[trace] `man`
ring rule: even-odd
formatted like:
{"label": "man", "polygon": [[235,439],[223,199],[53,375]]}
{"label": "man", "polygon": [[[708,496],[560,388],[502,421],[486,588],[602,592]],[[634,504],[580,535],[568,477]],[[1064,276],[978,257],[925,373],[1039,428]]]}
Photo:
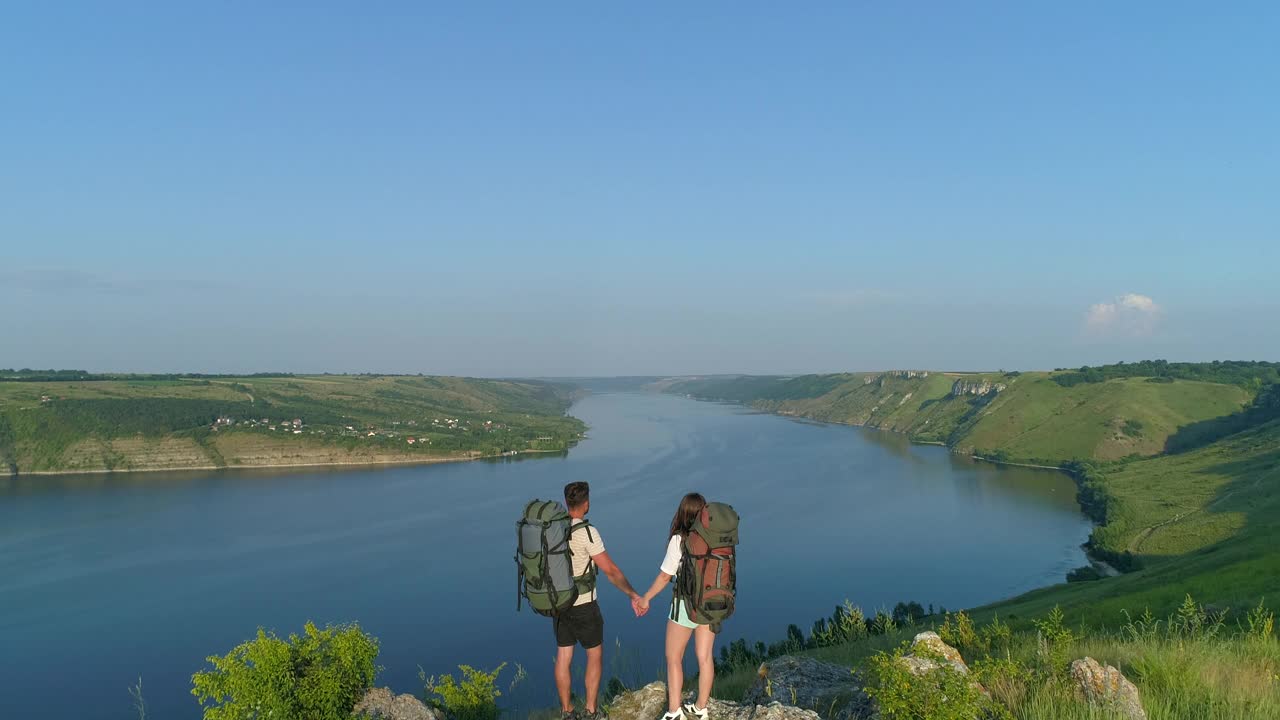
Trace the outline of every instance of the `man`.
{"label": "man", "polygon": [[[635,604],[640,597],[608,554],[598,530],[586,523],[585,518],[590,509],[589,486],[587,482],[573,482],[564,487],[564,499],[573,528],[570,534],[569,547],[572,554],[572,572],[579,585],[579,596],[574,606],[552,619],[558,647],[555,671],[555,678],[564,720],[596,720],[603,717],[598,708],[598,696],[602,673],[603,620],[598,603],[595,585],[596,571],[602,573]],[[571,665],[577,643],[585,649],[587,658],[585,677],[585,712],[579,716],[571,701]]]}

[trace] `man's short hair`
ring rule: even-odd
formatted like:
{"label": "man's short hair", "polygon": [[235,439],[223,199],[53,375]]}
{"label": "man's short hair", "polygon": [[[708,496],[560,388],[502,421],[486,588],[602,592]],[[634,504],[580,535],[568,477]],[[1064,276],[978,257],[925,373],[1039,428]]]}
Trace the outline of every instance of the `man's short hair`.
{"label": "man's short hair", "polygon": [[589,483],[582,481],[578,481],[567,484],[564,489],[564,496],[567,508],[574,509],[580,507],[589,500]]}

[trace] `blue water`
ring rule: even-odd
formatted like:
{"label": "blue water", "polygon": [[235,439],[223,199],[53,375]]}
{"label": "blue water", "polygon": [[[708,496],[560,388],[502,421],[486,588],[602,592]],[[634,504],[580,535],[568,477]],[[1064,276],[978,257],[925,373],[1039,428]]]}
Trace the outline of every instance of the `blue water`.
{"label": "blue water", "polygon": [[[592,482],[592,518],[612,556],[641,590],[654,579],[676,502],[690,489],[734,505],[742,517],[738,610],[724,636],[773,641],[793,622],[805,627],[846,598],[869,609],[909,600],[955,608],[977,605],[1051,583],[1085,561],[1080,546],[1091,528],[1074,501],[1074,485],[1063,474],[970,462],[937,447],[914,446],[887,432],[800,422],[729,406],[654,394],[604,394],[583,398],[571,411],[590,425],[589,438],[564,457],[333,472],[226,471],[0,480],[0,718],[136,718],[126,689],[141,677],[151,719],[172,720],[199,718],[189,679],[209,654],[226,652],[263,626],[287,633],[310,619],[319,623],[357,621],[382,641],[380,682],[402,692],[420,693],[419,664],[429,674],[447,672],[460,662],[487,668],[505,660],[523,665],[529,676],[505,702],[524,707],[553,705],[550,668],[555,650],[548,619],[515,611],[514,520],[532,497],[556,497],[571,479]],[[623,595],[605,586],[600,595],[606,621],[606,672],[631,681],[654,678],[661,665],[663,613],[635,620]]]}

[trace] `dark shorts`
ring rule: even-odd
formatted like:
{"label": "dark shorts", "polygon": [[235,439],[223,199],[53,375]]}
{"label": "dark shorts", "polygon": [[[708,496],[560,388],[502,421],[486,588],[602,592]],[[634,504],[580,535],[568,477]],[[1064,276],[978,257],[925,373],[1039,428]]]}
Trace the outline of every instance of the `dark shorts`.
{"label": "dark shorts", "polygon": [[586,604],[574,606],[553,618],[553,627],[558,647],[569,647],[580,643],[585,650],[600,646],[603,641],[603,619],[598,602],[594,601]]}

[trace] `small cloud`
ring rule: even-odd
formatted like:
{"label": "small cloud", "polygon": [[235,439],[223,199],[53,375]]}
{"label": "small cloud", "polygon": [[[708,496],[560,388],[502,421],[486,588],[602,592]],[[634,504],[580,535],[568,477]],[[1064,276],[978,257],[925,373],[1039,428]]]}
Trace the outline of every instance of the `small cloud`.
{"label": "small cloud", "polygon": [[1150,335],[1162,313],[1162,309],[1150,296],[1132,293],[1119,296],[1112,301],[1094,304],[1089,308],[1085,320],[1085,333],[1098,337],[1113,336],[1139,337]]}

